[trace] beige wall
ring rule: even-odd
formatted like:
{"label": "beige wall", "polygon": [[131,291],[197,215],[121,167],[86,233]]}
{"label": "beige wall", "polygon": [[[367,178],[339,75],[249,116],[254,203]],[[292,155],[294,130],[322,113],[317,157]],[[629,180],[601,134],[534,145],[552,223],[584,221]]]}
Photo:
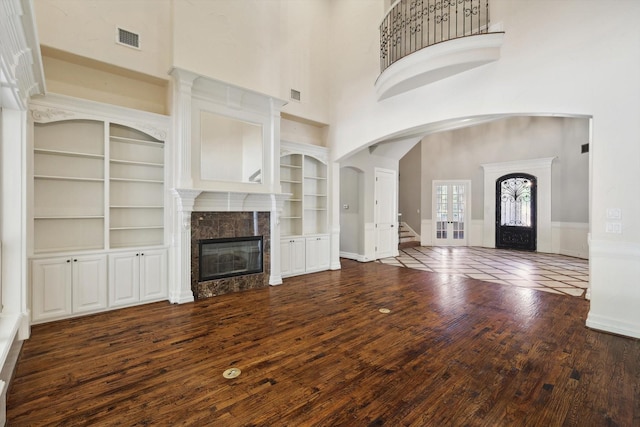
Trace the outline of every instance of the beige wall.
{"label": "beige wall", "polygon": [[329,72],[328,43],[330,2],[323,0],[290,1],[268,0],[232,0],[198,1],[175,0],[173,4],[174,46],[173,64],[178,67],[286,100],[290,100],[290,89],[301,91],[301,101],[291,101],[282,109],[285,113],[322,123],[328,123]]}
{"label": "beige wall", "polygon": [[[42,45],[68,52],[77,55],[167,80],[172,58],[172,43],[171,0],[34,0],[38,34]],[[136,49],[116,43],[116,27],[140,34],[140,49]]]}
{"label": "beige wall", "polygon": [[43,47],[43,67],[45,72],[47,88],[49,92],[111,104],[161,114],[169,114],[168,95],[169,82],[165,80],[74,55],[54,49]]}
{"label": "beige wall", "polygon": [[418,143],[399,161],[399,213],[402,213],[402,221],[408,224],[416,233],[420,234],[421,230],[421,208],[422,188],[421,169],[423,164],[421,150],[421,144]]}
{"label": "beige wall", "polygon": [[432,180],[471,179],[471,219],[479,220],[484,218],[484,175],[481,164],[554,157],[552,168],[552,221],[588,223],[589,169],[589,154],[581,154],[581,145],[589,141],[589,120],[573,118],[535,117],[514,117],[453,131],[432,134],[422,140],[422,176],[413,178],[422,181],[422,219],[432,219]]}

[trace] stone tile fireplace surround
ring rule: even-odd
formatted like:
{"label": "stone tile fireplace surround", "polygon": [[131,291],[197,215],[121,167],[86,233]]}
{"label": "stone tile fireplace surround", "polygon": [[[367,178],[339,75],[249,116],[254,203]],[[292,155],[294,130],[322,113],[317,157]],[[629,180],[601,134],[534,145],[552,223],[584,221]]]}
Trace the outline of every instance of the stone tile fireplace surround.
{"label": "stone tile fireplace surround", "polygon": [[[271,258],[270,212],[191,212],[191,289],[195,299],[202,299],[231,292],[236,292],[251,289],[265,287],[269,285]],[[199,282],[199,251],[198,244],[199,240],[221,238],[247,237],[250,236],[263,236],[263,272]]]}

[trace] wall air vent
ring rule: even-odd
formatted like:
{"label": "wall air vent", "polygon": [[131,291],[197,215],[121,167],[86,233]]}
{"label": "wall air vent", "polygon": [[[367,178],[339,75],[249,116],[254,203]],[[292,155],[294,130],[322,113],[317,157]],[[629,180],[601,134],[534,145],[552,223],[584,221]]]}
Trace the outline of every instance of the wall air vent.
{"label": "wall air vent", "polygon": [[291,89],[290,93],[290,98],[293,100],[300,101],[301,99],[301,92],[297,90],[293,89]]}
{"label": "wall air vent", "polygon": [[138,49],[140,48],[139,39],[139,34],[137,34],[121,28],[117,28],[117,43]]}

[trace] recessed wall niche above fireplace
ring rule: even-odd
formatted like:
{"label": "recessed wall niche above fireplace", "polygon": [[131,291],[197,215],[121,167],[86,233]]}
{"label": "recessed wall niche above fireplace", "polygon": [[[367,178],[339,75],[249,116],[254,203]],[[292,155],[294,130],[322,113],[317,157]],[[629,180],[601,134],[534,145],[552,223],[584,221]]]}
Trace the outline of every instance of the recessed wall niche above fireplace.
{"label": "recessed wall niche above fireplace", "polygon": [[270,212],[193,212],[191,220],[191,249],[192,253],[191,280],[194,299],[201,299],[223,294],[268,286],[270,271]]}

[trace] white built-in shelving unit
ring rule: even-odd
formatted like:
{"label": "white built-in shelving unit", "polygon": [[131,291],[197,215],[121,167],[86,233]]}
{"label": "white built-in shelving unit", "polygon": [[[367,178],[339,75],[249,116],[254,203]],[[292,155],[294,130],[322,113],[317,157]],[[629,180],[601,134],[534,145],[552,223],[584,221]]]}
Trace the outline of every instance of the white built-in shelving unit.
{"label": "white built-in shelving unit", "polygon": [[[31,107],[33,128],[30,197],[29,255],[31,260],[32,322],[36,323],[100,311],[122,306],[167,298],[167,249],[165,244],[165,143],[161,138],[167,132],[144,122],[145,117],[164,123],[164,117],[95,103],[87,103],[89,108],[83,109],[85,102],[64,97],[62,103],[71,102],[71,107],[34,103]],[[108,118],[97,113],[104,108]]]}
{"label": "white built-in shelving unit", "polygon": [[109,238],[110,248],[127,248],[139,246],[159,245],[163,244],[164,178],[164,143],[137,131],[115,124],[110,124],[109,148],[110,156],[109,168],[110,172]]}
{"label": "white built-in shelving unit", "polygon": [[290,195],[285,201],[280,217],[281,251],[281,273],[284,277],[329,269],[329,263],[328,204],[328,194],[327,153],[326,148],[286,142],[282,141],[281,146],[280,169],[280,179],[282,192]]}
{"label": "white built-in shelving unit", "polygon": [[54,253],[64,251],[70,251],[104,249],[105,243],[104,235],[105,213],[104,205],[105,171],[104,126],[101,122],[82,120],[34,124],[34,155],[33,160],[34,198],[34,253]]}

